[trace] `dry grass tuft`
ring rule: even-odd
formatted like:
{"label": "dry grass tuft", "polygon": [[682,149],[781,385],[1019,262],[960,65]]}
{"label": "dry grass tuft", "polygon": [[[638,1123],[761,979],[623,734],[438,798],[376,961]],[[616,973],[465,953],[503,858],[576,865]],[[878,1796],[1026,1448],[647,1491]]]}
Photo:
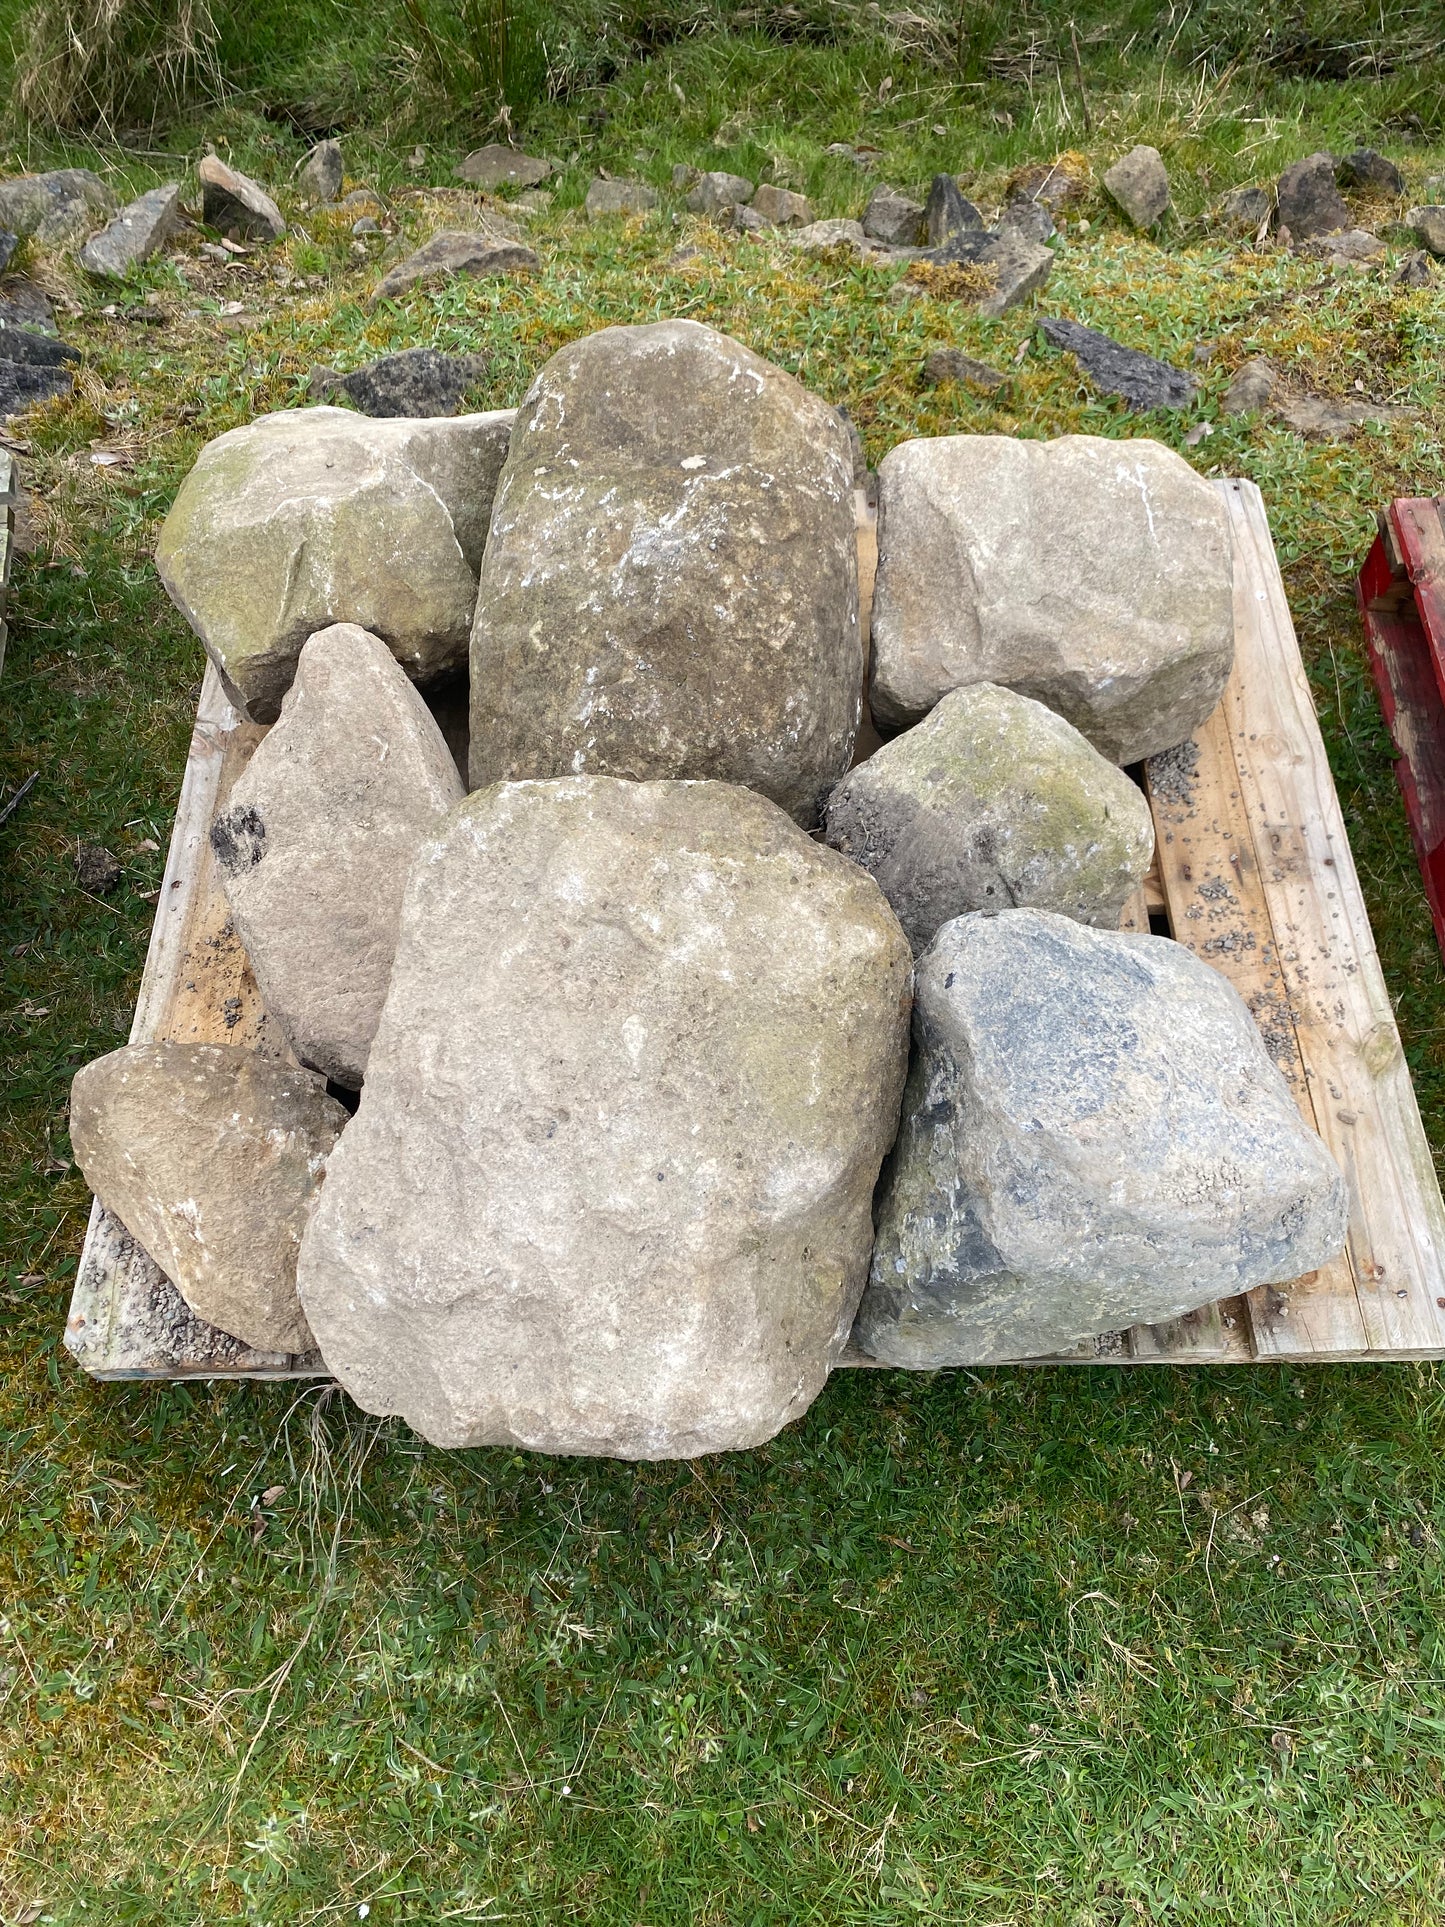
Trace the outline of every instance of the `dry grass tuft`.
{"label": "dry grass tuft", "polygon": [[204,98],[218,99],[225,89],[217,54],[218,32],[209,0],[40,0],[23,15],[15,52],[14,107],[23,123],[42,132],[115,134],[120,128]]}

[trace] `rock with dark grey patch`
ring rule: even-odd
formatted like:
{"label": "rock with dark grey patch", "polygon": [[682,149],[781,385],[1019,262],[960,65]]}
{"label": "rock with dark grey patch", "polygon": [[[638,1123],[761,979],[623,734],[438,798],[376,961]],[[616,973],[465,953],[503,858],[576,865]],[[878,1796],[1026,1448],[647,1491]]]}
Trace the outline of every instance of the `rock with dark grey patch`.
{"label": "rock with dark grey patch", "polygon": [[336,202],[344,183],[344,158],[339,141],[329,137],[313,147],[299,173],[297,183],[299,192],[304,200],[314,205]]}
{"label": "rock with dark grey patch", "polygon": [[1344,229],[1316,237],[1301,244],[1300,251],[1345,266],[1360,266],[1377,265],[1386,258],[1387,251],[1384,243],[1370,231],[1359,229]]}
{"label": "rock with dark grey patch", "polygon": [[0,282],[0,354],[5,354],[6,330],[15,329],[53,334],[55,330],[53,306],[48,296],[32,282],[20,275],[10,275]]}
{"label": "rock with dark grey patch", "polygon": [[987,271],[991,285],[976,304],[981,315],[997,317],[1045,287],[1056,261],[1053,250],[1029,239],[1016,229],[1004,228],[994,236],[987,250],[979,256],[979,264]]}
{"label": "rock with dark grey patch", "polygon": [[1189,373],[1146,353],[1121,344],[1101,332],[1066,317],[1043,317],[1038,326],[1049,344],[1072,354],[1096,387],[1105,393],[1122,397],[1135,412],[1161,408],[1177,409],[1189,405],[1197,389],[1197,381]]}
{"label": "rock with dark grey patch", "polygon": [[880,185],[871,195],[863,214],[861,226],[866,236],[890,246],[903,247],[921,244],[924,238],[924,206],[890,187]]}
{"label": "rock with dark grey patch", "polygon": [[750,205],[734,204],[723,212],[723,223],[738,232],[756,234],[767,232],[775,225]]}
{"label": "rock with dark grey patch", "polygon": [[389,268],[378,283],[372,297],[374,302],[396,297],[418,286],[431,286],[461,277],[480,278],[534,272],[540,268],[539,257],[508,222],[483,214],[476,228],[443,230]]}
{"label": "rock with dark grey patch", "polygon": [[227,165],[213,154],[203,157],[197,171],[202,187],[202,215],[205,223],[223,233],[259,241],[275,241],[286,235],[286,223],[274,201],[254,180]]}
{"label": "rock with dark grey patch", "polygon": [[51,336],[24,326],[0,326],[0,418],[22,411],[36,401],[72,393],[74,386],[73,364],[78,358],[75,351]]}
{"label": "rock with dark grey patch", "polygon": [[1346,227],[1350,224],[1349,208],[1336,187],[1333,157],[1325,152],[1319,152],[1287,167],[1278,179],[1277,194],[1279,226],[1297,243]]}
{"label": "rock with dark grey patch", "polygon": [[984,229],[985,222],[978,208],[964,196],[955,178],[948,174],[937,174],[932,180],[924,210],[923,225],[925,240],[930,247],[937,247],[958,234]]}
{"label": "rock with dark grey patch", "polygon": [[1140,143],[1117,161],[1103,174],[1103,184],[1110,197],[1136,228],[1145,229],[1154,227],[1169,209],[1171,202],[1168,174],[1158,149]]}
{"label": "rock with dark grey patch", "polygon": [[16,234],[0,228],[0,273],[8,266],[19,244],[19,238]]}
{"label": "rock with dark grey patch", "polygon": [[296,1354],[310,1351],[313,1342],[295,1290],[297,1255],[328,1155],[348,1120],[345,1109],[328,1095],[320,1076],[252,1052],[219,1045],[161,1042],[129,1045],[85,1066],[72,1083],[69,1125],[75,1157],[93,1191],[173,1283],[195,1314],[260,1351]]}
{"label": "rock with dark grey patch", "polygon": [[1222,222],[1233,232],[1254,234],[1270,219],[1273,211],[1273,200],[1268,190],[1255,184],[1230,190],[1224,199],[1220,211]]}
{"label": "rock with dark grey patch", "polygon": [[942,924],[964,913],[1025,906],[1054,910],[1084,922],[1116,929],[1124,904],[1147,871],[1154,849],[1153,823],[1144,793],[1059,715],[1038,702],[987,682],[949,692],[920,724],[887,742],[846,776],[829,798],[825,816],[826,841],[875,876],[917,954],[927,947]]}
{"label": "rock with dark grey patch", "polygon": [[114,213],[117,203],[112,190],[91,170],[75,168],[18,177],[0,183],[0,227],[23,239],[32,239],[44,247],[75,242]]}
{"label": "rock with dark grey patch", "polygon": [[659,205],[656,190],[642,183],[616,180],[604,180],[599,177],[592,181],[586,194],[584,209],[589,220],[643,214],[653,210]]}
{"label": "rock with dark grey patch", "polygon": [[986,393],[996,392],[1007,384],[1008,376],[955,348],[939,347],[929,351],[924,363],[924,380],[930,384],[957,380]]}
{"label": "rock with dark grey patch", "polygon": [[503,186],[534,187],[550,177],[554,170],[552,162],[497,143],[492,143],[468,154],[454,170],[456,176],[486,192],[495,192]]}
{"label": "rock with dark grey patch", "polygon": [[80,250],[79,261],[87,272],[101,278],[123,279],[129,270],[154,256],[179,229],[184,222],[180,183],[172,182],[148,191],[126,206],[103,230],[91,236]]}
{"label": "rock with dark grey patch", "polygon": [[1098,931],[1045,911],[1018,910],[948,922],[916,969],[914,1052],[900,1135],[880,1183],[877,1244],[854,1338],[864,1352],[886,1364],[924,1368],[1046,1356],[1118,1327],[1162,1321],[1260,1285],[1290,1281],[1333,1259],[1344,1245],[1346,1188],[1323,1142],[1308,1128],[1237,991],[1207,964],[1168,938]]}
{"label": "rock with dark grey patch", "polygon": [[810,839],[765,799],[730,785],[575,778],[493,786],[470,797],[417,859],[408,885],[393,975],[358,1111],[333,1157],[300,1262],[300,1292],[327,1365],[367,1411],[400,1414],[431,1442],[655,1460],[757,1446],[808,1408],[840,1354],[868,1265],[873,1182],[894,1130],[906,1058],[909,952],[896,920],[870,877]]}
{"label": "rock with dark grey patch", "polygon": [[544,366],[523,402],[499,485],[481,575],[471,653],[472,787],[499,780],[593,772],[637,778],[712,777],[757,788],[810,825],[825,793],[847,767],[859,716],[862,650],[858,624],[853,462],[837,413],[781,370],[715,330],[684,320],[603,330],[565,347]]}
{"label": "rock with dark grey patch", "polygon": [[1431,256],[1425,250],[1417,250],[1403,257],[1394,277],[1395,284],[1408,289],[1416,289],[1429,286],[1432,282]]}
{"label": "rock with dark grey patch", "polygon": [[1436,258],[1445,258],[1445,205],[1424,205],[1410,210],[1406,218],[1408,225],[1423,248]]}
{"label": "rock with dark grey patch", "polygon": [[1223,501],[1181,456],[1155,442],[1075,436],[1049,442],[983,434],[901,442],[879,464],[878,572],[873,607],[872,710],[884,724],[906,725],[923,717],[948,690],[982,682],[1003,684],[1050,706],[1074,724],[1111,763],[1130,764],[1183,740],[1214,709],[1232,664],[1234,623],[1230,537]]}
{"label": "rock with dark grey patch", "polygon": [[766,225],[782,227],[798,227],[812,224],[814,213],[810,203],[803,194],[768,183],[759,185],[752,197],[749,209]]}
{"label": "rock with dark grey patch", "polygon": [[388,356],[334,380],[333,391],[343,393],[363,413],[376,418],[431,418],[458,414],[467,391],[485,380],[491,364],[483,355],[450,356],[429,348],[416,348]]}
{"label": "rock with dark grey patch", "polygon": [[1266,359],[1257,357],[1241,365],[1231,379],[1222,402],[1224,412],[1230,416],[1258,411],[1266,406],[1274,395],[1278,382],[1277,370]]}
{"label": "rock with dark grey patch", "polygon": [[206,446],[183,483],[160,534],[156,560],[161,579],[213,659],[233,700],[257,722],[274,721],[306,638],[335,622],[354,622],[382,638],[413,680],[428,684],[465,668],[476,584],[493,496],[512,424],[511,410],[434,420],[374,420],[344,409],[321,407],[278,412],[226,433]]}
{"label": "rock with dark grey patch", "polygon": [[1341,185],[1358,190],[1393,196],[1403,195],[1406,187],[1404,176],[1398,166],[1376,150],[1361,147],[1344,156],[1337,164],[1336,176]]}
{"label": "rock with dark grey patch", "polygon": [[225,894],[265,1004],[302,1062],[343,1086],[360,1087],[389,981],[405,881],[417,850],[465,794],[455,763],[432,714],[382,641],[353,624],[338,624],[314,634],[304,645],[279,717],[238,779],[211,835]]}
{"label": "rock with dark grey patch", "polygon": [[1008,202],[1000,214],[997,225],[999,231],[1009,231],[1038,245],[1048,242],[1056,233],[1055,224],[1048,209],[1043,203],[1023,197],[1016,197]]}
{"label": "rock with dark grey patch", "polygon": [[746,178],[723,171],[712,171],[701,174],[686,196],[686,206],[690,211],[703,214],[715,214],[733,206],[748,202],[754,194],[754,183]]}

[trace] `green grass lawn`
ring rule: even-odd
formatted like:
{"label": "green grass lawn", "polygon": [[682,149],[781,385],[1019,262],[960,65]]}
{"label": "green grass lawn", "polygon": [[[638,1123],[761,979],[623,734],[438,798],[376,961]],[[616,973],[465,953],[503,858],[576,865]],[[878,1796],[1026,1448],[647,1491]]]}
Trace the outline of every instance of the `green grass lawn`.
{"label": "green grass lawn", "polygon": [[[1356,626],[1351,579],[1388,496],[1445,489],[1445,269],[1424,292],[1225,242],[1207,217],[1220,192],[1319,147],[1375,138],[1418,180],[1445,167],[1445,132],[1404,111],[1411,76],[1330,84],[1238,74],[1221,82],[1091,45],[1083,101],[1069,68],[956,84],[904,59],[710,37],[681,41],[584,99],[536,109],[527,137],[565,162],[555,210],[532,225],[545,267],[536,281],[465,283],[368,314],[375,269],[341,221],[299,213],[287,242],[221,269],[186,243],[118,298],[40,261],[86,360],[77,395],[26,420],[35,548],[19,563],[0,701],[0,781],[40,780],[0,836],[0,1746],[0,1922],[290,1922],[900,1923],[1428,1923],[1445,1911],[1445,1399],[1436,1367],[840,1373],[804,1419],[759,1453],[657,1468],[433,1449],[319,1386],[95,1386],[70,1366],[60,1340],[89,1200],[65,1135],[69,1076],[127,1033],[203,661],[148,565],[158,521],[204,439],[301,395],[308,370],[419,343],[491,356],[479,404],[511,405],[556,346],[603,323],[684,314],[722,326],[852,411],[874,461],[904,436],[957,432],[1149,434],[1263,488],[1427,1128],[1445,1152],[1445,988]],[[784,162],[825,214],[857,212],[875,178],[914,188],[946,165],[995,197],[1010,167],[1072,148],[1099,164],[1139,137],[1159,144],[1175,172],[1179,215],[1158,243],[1128,235],[1097,199],[1067,236],[1043,303],[1182,363],[1212,343],[1192,412],[1132,419],[1037,338],[1031,307],[988,322],[949,300],[892,295],[900,271],[813,260],[695,222],[667,186],[674,160],[757,171]],[[1411,415],[1333,445],[1219,410],[1233,368],[1266,353],[1315,392],[1400,402]],[[419,171],[376,127],[347,139],[351,173],[394,190],[445,181],[459,148],[434,140]],[[242,102],[212,116],[237,158],[283,189],[299,145]],[[588,228],[575,209],[598,165],[665,190],[655,218]],[[925,350],[954,343],[1011,374],[1000,397],[919,384]],[[102,901],[75,885],[76,840],[106,843],[125,863],[122,887]],[[29,158],[88,160],[136,187],[167,177],[166,159],[70,148]],[[843,138],[884,150],[870,176],[822,150]],[[439,224],[440,202],[396,200],[404,230]],[[151,292],[161,323],[127,319]]]}

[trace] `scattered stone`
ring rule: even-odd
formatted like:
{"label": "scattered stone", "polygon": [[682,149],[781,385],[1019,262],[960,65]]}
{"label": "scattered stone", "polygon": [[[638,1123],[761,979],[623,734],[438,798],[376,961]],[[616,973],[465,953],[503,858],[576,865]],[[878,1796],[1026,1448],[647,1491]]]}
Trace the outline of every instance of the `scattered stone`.
{"label": "scattered stone", "polygon": [[333,138],[320,141],[310,152],[298,175],[298,190],[303,200],[311,204],[325,204],[336,202],[344,183],[344,160],[340,142]]}
{"label": "scattered stone", "polygon": [[486,192],[494,192],[506,185],[528,188],[536,187],[554,172],[553,164],[546,159],[531,156],[499,143],[491,143],[465,156],[453,171],[456,177]]}
{"label": "scattered stone", "polygon": [[1257,234],[1261,227],[1270,220],[1273,212],[1273,202],[1269,191],[1257,185],[1247,185],[1230,191],[1225,197],[1221,209],[1221,217],[1225,226],[1235,232]]}
{"label": "scattered stone", "polygon": [[78,255],[82,267],[97,277],[123,279],[131,267],[149,260],[182,227],[181,184],[173,182],[148,191],[124,208],[102,231],[89,237]]}
{"label": "scattered stone", "polygon": [[723,171],[703,172],[687,195],[685,204],[690,211],[707,215],[715,214],[733,206],[747,203],[754,194],[754,183],[746,178]]}
{"label": "scattered stone", "polygon": [[594,772],[638,779],[711,777],[756,788],[811,826],[827,791],[847,767],[859,717],[862,651],[858,622],[853,463],[837,413],[780,369],[703,324],[681,320],[603,330],[562,348],[541,370],[522,405],[496,495],[479,587],[471,657],[471,786],[514,778]]}
{"label": "scattered stone", "polygon": [[752,196],[751,211],[769,225],[783,227],[798,227],[812,225],[814,214],[809,201],[804,195],[769,183],[762,183]]}
{"label": "scattered stone", "polygon": [[696,167],[686,164],[680,163],[673,166],[671,174],[671,184],[674,191],[682,192],[690,188],[700,177],[699,171]]}
{"label": "scattered stone", "polygon": [[1328,1262],[1344,1245],[1346,1188],[1322,1141],[1306,1126],[1243,1001],[1221,975],[1172,939],[1095,930],[1050,913],[1026,909],[948,922],[916,969],[915,1058],[905,1097],[902,1131],[881,1181],[877,1246],[854,1337],[865,1352],[887,1364],[921,1368],[1046,1356],[1108,1330],[1171,1318],[1262,1284],[1287,1282]]}
{"label": "scattered stone", "polygon": [[411,875],[391,983],[358,1112],[337,1149],[301,1255],[299,1289],[328,1367],[367,1411],[400,1414],[432,1443],[649,1459],[686,1457],[761,1444],[806,1409],[838,1358],[868,1265],[873,1181],[894,1129],[906,1055],[909,953],[900,929],[871,878],[808,838],[764,799],[722,783],[633,783],[577,777],[487,788],[456,811]]}
{"label": "scattered stone", "polygon": [[724,211],[725,224],[740,232],[757,234],[769,231],[774,225],[753,207],[735,203]]}
{"label": "scattered stone", "polygon": [[32,282],[19,275],[11,275],[0,284],[0,353],[4,352],[4,329],[12,328],[54,333],[54,312],[49,297]]}
{"label": "scattered stone", "polygon": [[1362,426],[1369,423],[1411,418],[1411,411],[1401,407],[1364,400],[1338,400],[1333,398],[1306,396],[1283,400],[1276,405],[1275,413],[1290,427],[1306,438],[1341,439],[1350,437]]}
{"label": "scattered stone", "polygon": [[529,189],[517,195],[510,205],[513,210],[528,214],[542,214],[550,210],[554,203],[555,196],[552,191],[541,189]]}
{"label": "scattered stone", "polygon": [[835,142],[827,145],[824,150],[825,154],[845,159],[860,168],[867,170],[875,166],[881,155],[881,150],[871,145],[842,142]]}
{"label": "scattered stone", "polygon": [[335,622],[355,623],[383,639],[413,680],[427,683],[465,668],[477,572],[513,417],[510,411],[426,421],[379,421],[339,408],[321,407],[275,412],[222,435],[203,448],[161,530],[156,557],[161,581],[214,660],[230,697],[256,722],[274,722],[306,639]]}
{"label": "scattered stone", "polygon": [[0,328],[0,355],[14,363],[40,368],[61,367],[78,359],[76,351],[53,336],[27,327],[6,327]]}
{"label": "scattered stone", "polygon": [[1092,181],[1083,164],[1068,155],[1048,164],[1031,164],[1015,172],[1008,181],[1008,196],[1040,201],[1053,215],[1088,201],[1092,188]]}
{"label": "scattered stone", "polygon": [[1122,397],[1133,411],[1187,407],[1197,390],[1197,380],[1189,373],[1141,351],[1128,348],[1104,334],[1066,317],[1045,317],[1039,323],[1042,334],[1052,346],[1071,353],[1098,390]]}
{"label": "scattered stone", "polygon": [[924,361],[924,378],[927,383],[936,384],[946,381],[958,381],[987,393],[995,392],[1006,385],[1008,378],[1002,373],[954,348],[941,347],[930,350]]}
{"label": "scattered stone", "polygon": [[281,714],[238,779],[210,834],[225,894],[265,1004],[302,1062],[343,1086],[359,1089],[390,977],[406,877],[420,845],[466,793],[449,749],[427,707],[383,641],[352,624],[337,624],[313,634],[302,649]]}
{"label": "scattered stone", "polygon": [[1278,383],[1277,372],[1267,359],[1256,357],[1242,364],[1233,376],[1224,396],[1222,405],[1225,415],[1237,415],[1259,411],[1266,407],[1273,397]]}
{"label": "scattered stone", "polygon": [[860,223],[852,219],[828,218],[785,231],[789,243],[805,253],[826,253],[838,248],[850,249],[861,257],[868,255],[872,250]]}
{"label": "scattered stone", "polygon": [[1152,146],[1139,144],[1112,165],[1103,175],[1103,183],[1107,192],[1137,229],[1150,229],[1158,223],[1171,205],[1169,178],[1160,153]]}
{"label": "scattered stone", "polygon": [[1040,246],[1053,238],[1056,232],[1055,224],[1047,208],[1040,202],[1021,197],[1017,197],[1008,202],[999,217],[998,230],[1013,233]]}
{"label": "scattered stone", "polygon": [[1031,241],[1017,231],[1005,228],[992,237],[989,247],[978,257],[979,265],[989,272],[991,287],[977,303],[979,314],[988,317],[997,317],[1038,291],[1046,284],[1053,270],[1055,256],[1050,248]]}
{"label": "scattered stone", "polygon": [[986,434],[901,442],[879,464],[879,559],[872,614],[872,712],[883,724],[903,726],[921,719],[950,689],[982,682],[1002,684],[1049,706],[1072,722],[1111,763],[1130,764],[1180,742],[1209,715],[1221,695],[1233,658],[1233,599],[1230,539],[1224,505],[1214,488],[1179,455],[1154,441],[1072,436],[1049,442]]}
{"label": "scattered stone", "polygon": [[584,205],[588,220],[618,216],[636,216],[652,211],[659,203],[655,190],[643,183],[614,180],[604,180],[599,177],[593,180],[588,189]]}
{"label": "scattered stone", "polygon": [[1400,197],[1407,190],[1404,176],[1395,163],[1373,149],[1360,148],[1344,156],[1337,165],[1336,176],[1341,185],[1355,189]]}
{"label": "scattered stone", "polygon": [[1436,258],[1445,258],[1445,205],[1423,205],[1410,210],[1406,218],[1408,225],[1423,248]]}
{"label": "scattered stone", "polygon": [[1419,250],[1404,256],[1393,279],[1396,285],[1408,289],[1416,289],[1431,286],[1432,278],[1431,258],[1427,251]]}
{"label": "scattered stone", "polygon": [[71,365],[77,358],[75,351],[51,336],[24,326],[0,325],[0,420],[29,407],[34,402],[73,392],[74,377]]}
{"label": "scattered stone", "polygon": [[357,188],[336,201],[328,211],[338,214],[356,211],[389,214],[390,210],[382,196],[372,188]]}
{"label": "scattered stone", "polygon": [[111,851],[100,845],[83,843],[78,846],[76,861],[76,877],[78,886],[84,893],[94,896],[106,896],[122,881],[123,870],[120,861]]}
{"label": "scattered stone", "polygon": [[286,232],[286,224],[275,203],[255,181],[224,164],[216,155],[206,155],[200,162],[197,173],[202,185],[202,217],[206,224],[224,234],[262,241],[279,240]]}
{"label": "scattered stone", "polygon": [[465,393],[486,378],[491,364],[486,356],[449,356],[429,348],[417,348],[387,356],[349,374],[335,377],[329,392],[342,392],[362,413],[377,418],[432,418],[459,414]]}
{"label": "scattered stone", "polygon": [[1287,167],[1279,178],[1277,189],[1278,220],[1295,244],[1349,226],[1349,210],[1335,183],[1334,162],[1329,153],[1319,152]]}
{"label": "scattered stone", "polygon": [[1352,265],[1374,265],[1385,259],[1387,252],[1385,245],[1374,234],[1362,229],[1345,229],[1310,239],[1301,245],[1301,252],[1340,263]]}
{"label": "scattered stone", "polygon": [[362,215],[352,226],[351,231],[354,237],[362,237],[379,234],[382,230],[378,222],[371,215]]}
{"label": "scattered stone", "polygon": [[925,207],[890,187],[881,185],[872,192],[864,212],[861,225],[864,235],[890,246],[907,247],[921,244],[924,238]]}
{"label": "scattered stone", "polygon": [[377,285],[372,298],[374,302],[395,298],[415,287],[428,286],[465,276],[475,278],[538,271],[541,262],[535,251],[495,219],[481,216],[482,225],[470,230],[444,230],[432,236],[426,243],[390,268]]}
{"label": "scattered stone", "polygon": [[4,271],[12,258],[19,243],[19,236],[0,228],[0,272]]}
{"label": "scattered stone", "polygon": [[117,203],[111,189],[91,170],[75,168],[19,177],[0,183],[0,227],[23,239],[31,239],[45,247],[75,242],[114,213]]}
{"label": "scattered stone", "polygon": [[1144,793],[1062,717],[1034,700],[987,682],[948,692],[922,722],[885,744],[849,773],[833,792],[825,809],[826,841],[872,874],[895,911],[916,955],[925,949],[943,923],[968,912],[1032,906],[1116,929],[1125,903],[1147,871],[1155,849],[1152,819]]}
{"label": "scattered stone", "polygon": [[248,1051],[219,1045],[160,1042],[128,1045],[87,1065],[74,1077],[69,1128],[76,1159],[90,1187],[171,1281],[197,1315],[258,1350],[294,1354],[312,1350],[312,1339],[295,1290],[297,1255],[329,1152],[349,1119],[317,1075]]}
{"label": "scattered stone", "polygon": [[937,248],[957,234],[983,230],[986,225],[978,208],[964,196],[953,176],[941,173],[933,177],[925,206],[923,219],[924,233],[929,247]]}

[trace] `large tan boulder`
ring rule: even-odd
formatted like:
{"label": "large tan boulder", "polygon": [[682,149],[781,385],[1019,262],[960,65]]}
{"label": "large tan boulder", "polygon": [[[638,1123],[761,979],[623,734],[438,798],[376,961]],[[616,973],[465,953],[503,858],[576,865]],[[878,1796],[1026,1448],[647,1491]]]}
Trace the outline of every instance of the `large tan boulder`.
{"label": "large tan boulder", "polygon": [[295,1288],[297,1253],[328,1154],[348,1119],[345,1109],[328,1095],[321,1077],[245,1050],[216,1045],[157,1042],[125,1046],[83,1067],[71,1085],[70,1132],[74,1153],[89,1186],[179,1290],[195,1314],[258,1350],[295,1354],[313,1348]]}
{"label": "large tan boulder", "polygon": [[344,1086],[360,1087],[390,976],[404,885],[415,851],[465,794],[455,762],[429,709],[381,640],[352,624],[338,624],[317,633],[304,646],[278,722],[264,737],[212,828],[211,839],[228,902],[266,1004],[302,1062]]}
{"label": "large tan boulder", "polygon": [[900,927],[870,877],[810,839],[766,799],[734,786],[581,778],[498,785],[471,796],[419,855],[408,887],[391,983],[357,1113],[333,1159],[297,1274],[304,1304],[327,1365],[367,1411],[400,1414],[437,1445],[508,1443],[544,1451],[658,1460],[759,1444],[808,1407],[842,1348],[868,1265],[874,1180],[895,1130],[906,1059],[910,955]]}
{"label": "large tan boulder", "polygon": [[472,644],[471,783],[591,772],[637,778],[715,778],[759,789],[807,825],[815,821],[824,793],[847,767],[859,715],[861,670],[851,450],[835,411],[738,342],[692,321],[607,328],[565,347],[544,366],[522,404],[498,490],[481,576]]}
{"label": "large tan boulder", "polygon": [[511,411],[432,419],[372,419],[336,407],[275,412],[218,437],[202,450],[162,527],[155,560],[165,587],[206,647],[232,697],[257,722],[274,721],[306,638],[335,622],[352,622],[381,637],[409,675],[423,685],[465,669],[477,578],[495,489],[511,430]]}

